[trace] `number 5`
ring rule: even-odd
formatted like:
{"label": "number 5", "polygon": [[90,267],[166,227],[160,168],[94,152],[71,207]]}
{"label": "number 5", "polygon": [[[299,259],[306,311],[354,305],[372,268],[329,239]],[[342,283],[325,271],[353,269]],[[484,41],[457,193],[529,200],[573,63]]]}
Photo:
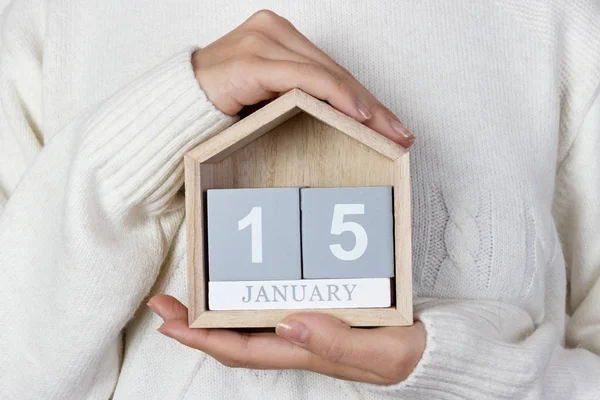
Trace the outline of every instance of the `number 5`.
{"label": "number 5", "polygon": [[330,245],[330,249],[334,256],[343,261],[354,261],[361,257],[366,251],[368,243],[368,237],[364,227],[355,222],[344,222],[344,215],[364,215],[364,204],[335,204],[334,209],[331,230],[331,235],[340,235],[344,232],[348,231],[353,233],[355,237],[355,247],[349,251],[342,248],[341,244],[336,244]]}

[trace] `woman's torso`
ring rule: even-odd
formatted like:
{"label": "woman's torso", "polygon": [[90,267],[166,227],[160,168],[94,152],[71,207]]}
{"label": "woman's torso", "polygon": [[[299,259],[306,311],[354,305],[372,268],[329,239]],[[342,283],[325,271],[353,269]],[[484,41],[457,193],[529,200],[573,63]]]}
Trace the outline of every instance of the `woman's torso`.
{"label": "woman's torso", "polygon": [[[555,166],[560,153],[561,107],[563,62],[551,19],[552,10],[499,2],[345,1],[208,1],[88,0],[76,2],[61,0],[49,5],[44,58],[44,130],[48,139],[84,109],[106,97],[165,58],[190,45],[205,45],[225,34],[258,9],[269,8],[290,19],[301,32],[348,69],[404,122],[418,139],[411,150],[414,287],[416,297],[433,297],[496,300],[523,307],[536,323],[551,315],[562,330],[564,310],[564,265],[551,214]],[[351,383],[295,371],[278,372],[227,369],[200,353],[183,347],[155,333],[156,319],[143,306],[126,330],[123,366],[114,398],[357,398]],[[168,292],[185,300],[185,229],[182,225],[153,292]],[[551,290],[555,299],[552,303],[544,295]],[[540,21],[527,17],[536,14]]]}

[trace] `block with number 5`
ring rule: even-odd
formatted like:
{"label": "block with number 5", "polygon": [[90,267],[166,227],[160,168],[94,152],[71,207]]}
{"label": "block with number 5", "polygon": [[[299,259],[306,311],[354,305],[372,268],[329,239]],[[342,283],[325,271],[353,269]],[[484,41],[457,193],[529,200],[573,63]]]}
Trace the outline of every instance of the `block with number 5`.
{"label": "block with number 5", "polygon": [[301,189],[302,233],[303,277],[310,279],[337,278],[386,278],[394,276],[393,223],[392,196],[391,187],[358,187],[354,188],[315,188]]}
{"label": "block with number 5", "polygon": [[301,279],[301,257],[299,188],[268,188],[266,189],[229,189],[207,190],[208,259],[209,281],[285,280]]}

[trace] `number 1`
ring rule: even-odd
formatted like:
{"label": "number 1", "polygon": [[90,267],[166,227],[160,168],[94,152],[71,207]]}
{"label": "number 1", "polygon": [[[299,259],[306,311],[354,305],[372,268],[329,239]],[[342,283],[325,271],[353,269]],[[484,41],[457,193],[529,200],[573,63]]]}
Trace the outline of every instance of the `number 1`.
{"label": "number 1", "polygon": [[251,225],[251,253],[252,263],[263,263],[262,234],[262,207],[253,207],[249,214],[239,221],[238,222],[238,231],[241,231]]}

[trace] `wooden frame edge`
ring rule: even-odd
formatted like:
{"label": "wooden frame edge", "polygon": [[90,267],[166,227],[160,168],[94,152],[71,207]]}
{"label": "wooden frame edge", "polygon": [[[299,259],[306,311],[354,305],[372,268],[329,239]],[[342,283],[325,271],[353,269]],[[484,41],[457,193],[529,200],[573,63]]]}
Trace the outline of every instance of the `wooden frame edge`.
{"label": "wooden frame edge", "polygon": [[277,126],[296,115],[301,111],[297,106],[296,95],[289,91],[288,93],[268,104],[229,127],[188,152],[187,156],[194,159],[199,162],[217,163],[239,149],[273,129]]}
{"label": "wooden frame edge", "polygon": [[340,112],[330,105],[307,94],[301,90],[296,88],[270,103],[216,135],[187,153],[187,156],[201,162],[217,162],[226,157],[230,154],[302,111],[347,135],[392,160],[399,158],[406,154],[408,150],[384,137],[352,118]]}
{"label": "wooden frame edge", "polygon": [[274,327],[287,316],[294,313],[303,312],[307,312],[326,313],[342,320],[352,326],[359,327],[392,326],[407,326],[413,323],[412,318],[407,319],[393,307],[387,308],[345,309],[318,309],[296,310],[254,310],[232,311],[212,311],[208,310],[199,315],[190,325],[191,328],[249,328]]}
{"label": "wooden frame edge", "polygon": [[394,224],[395,258],[395,285],[396,307],[397,312],[412,323],[413,319],[412,284],[412,253],[411,208],[410,167],[410,155],[408,151],[401,157],[394,161],[395,186],[394,187]]}
{"label": "wooden frame edge", "polygon": [[194,159],[186,155],[184,158],[184,177],[185,183],[186,233],[187,278],[188,300],[188,322],[190,323],[196,320],[203,311],[198,308],[199,303],[197,299],[201,292],[196,284],[196,273],[195,266],[197,255],[197,248],[195,238],[195,233],[197,229],[196,223],[203,223],[196,218],[187,216],[194,215],[194,210],[201,208],[201,202],[198,196],[200,183],[199,178],[199,163]]}
{"label": "wooden frame edge", "polygon": [[408,150],[388,139],[366,126],[329,105],[313,97],[298,89],[293,89],[296,99],[296,105],[303,111],[326,124],[351,137],[366,146],[392,160],[396,160],[406,154]]}

